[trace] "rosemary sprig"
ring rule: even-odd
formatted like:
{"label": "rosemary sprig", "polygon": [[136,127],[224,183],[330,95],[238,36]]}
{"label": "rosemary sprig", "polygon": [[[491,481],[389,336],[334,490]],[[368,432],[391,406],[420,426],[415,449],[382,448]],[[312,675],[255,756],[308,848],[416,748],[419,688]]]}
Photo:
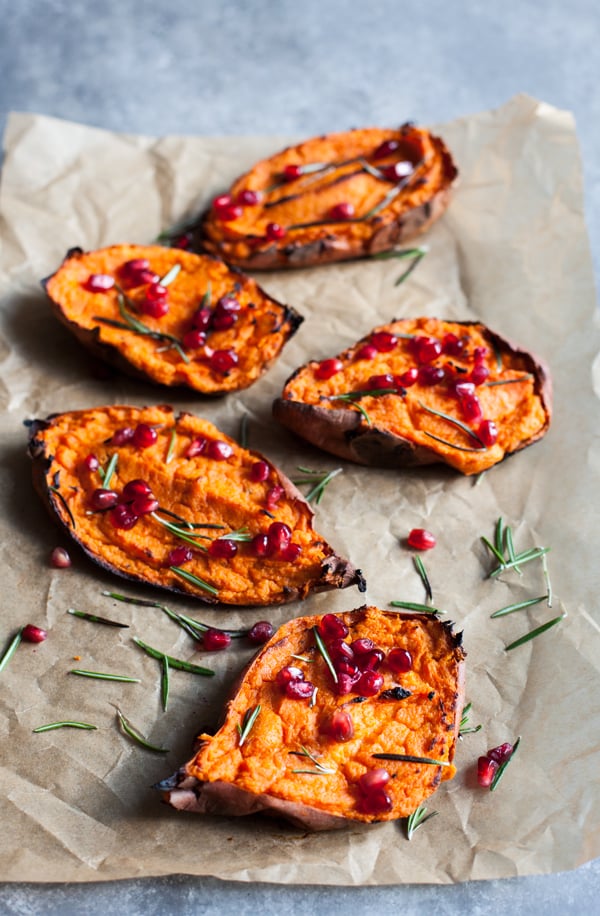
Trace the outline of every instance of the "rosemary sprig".
{"label": "rosemary sprig", "polygon": [[475,432],[467,425],[460,420],[426,405],[422,401],[418,400],[417,402],[422,409],[431,414],[445,420],[460,429],[468,436],[472,438],[476,441],[486,450],[483,442]]}
{"label": "rosemary sprig", "polygon": [[495,545],[491,543],[487,537],[481,535],[481,540],[484,544],[492,553],[501,564],[505,564],[505,558],[503,553],[499,551]]}
{"label": "rosemary sprig", "polygon": [[[100,476],[102,480],[104,488],[108,489],[118,462],[118,453],[114,452],[110,458],[106,468]],[[100,466],[98,470],[100,471]]]}
{"label": "rosemary sprig", "polygon": [[133,638],[134,643],[151,657],[162,662],[163,658],[167,659],[168,663],[171,668],[199,675],[212,676],[216,673],[213,670],[178,659],[164,653],[150,646],[137,637]]}
{"label": "rosemary sprig", "polygon": [[33,729],[33,733],[40,733],[65,727],[88,730],[96,730],[97,726],[88,723],[76,721],[68,721],[59,721],[43,725]]}
{"label": "rosemary sprig", "polygon": [[239,738],[238,747],[242,747],[255,723],[261,711],[261,707],[259,703],[253,710],[249,709],[245,711],[241,727],[238,723],[236,727],[239,734]]}
{"label": "rosemary sprig", "polygon": [[481,723],[473,727],[468,725],[469,718],[472,707],[472,703],[470,701],[463,709],[462,715],[459,727],[459,738],[466,734],[476,733],[480,731],[482,727]]}
{"label": "rosemary sprig", "polygon": [[390,606],[405,609],[422,613],[439,614],[443,614],[444,612],[429,605],[419,603],[406,601],[389,601]]}
{"label": "rosemary sprig", "polygon": [[71,669],[68,673],[80,676],[97,679],[130,683],[139,683],[140,679],[135,678],[123,675],[78,669]]}
{"label": "rosemary sprig", "polygon": [[205,551],[208,549],[203,545],[198,543],[198,539],[209,540],[207,535],[195,534],[188,528],[185,529],[162,518],[155,512],[150,512],[151,517],[161,525],[168,531],[179,539],[188,543],[200,550]]}
{"label": "rosemary sprig", "polygon": [[[135,598],[104,590],[101,594],[119,601],[137,606],[157,608],[161,610],[171,619],[184,629],[193,639],[197,640],[201,638],[203,633],[210,629],[217,629],[201,622],[182,613],[177,613],[164,604],[148,600]],[[239,638],[247,636],[249,629],[225,629],[221,630],[233,638]]]}
{"label": "rosemary sprig", "polygon": [[411,274],[417,267],[421,261],[425,257],[426,251],[424,250],[417,254],[411,264],[407,267],[403,273],[398,277],[394,283],[394,286],[397,287],[401,285]]}
{"label": "rosemary sprig", "polygon": [[[422,259],[429,252],[429,246],[425,245],[419,247],[381,252],[377,253],[372,257],[380,260],[413,258],[413,260],[406,270],[396,279],[394,286],[400,286],[416,268]],[[406,335],[412,337],[415,335]]]}
{"label": "rosemary sprig", "polygon": [[497,567],[488,574],[488,578],[495,578],[506,570],[514,568],[537,559],[549,552],[550,548],[534,548],[517,555],[513,561],[504,561],[501,565]]}
{"label": "rosemary sprig", "polygon": [[161,507],[158,511],[176,520],[183,527],[189,530],[201,529],[225,529],[224,525],[213,523],[192,523],[176,513],[163,507]]}
{"label": "rosemary sprig", "polygon": [[15,653],[22,639],[22,628],[20,628],[11,641],[0,659],[0,673],[6,666]]}
{"label": "rosemary sprig", "polygon": [[346,392],[336,395],[329,396],[323,399],[331,401],[341,401],[348,402],[360,412],[369,426],[373,425],[371,419],[367,411],[362,405],[358,403],[358,399],[368,396],[376,397],[393,394],[399,395],[404,395],[404,389],[400,388],[384,388],[386,389],[360,390],[352,392]]}
{"label": "rosemary sprig", "polygon": [[248,446],[248,427],[249,419],[248,414],[244,413],[240,421],[240,425],[238,438],[239,446],[247,450]]}
{"label": "rosemary sprig", "polygon": [[181,265],[177,263],[159,280],[159,285],[166,287],[170,285],[175,279],[181,271]]}
{"label": "rosemary sprig", "polygon": [[563,613],[561,615],[539,626],[533,630],[525,634],[505,647],[505,651],[510,651],[529,641],[559,623],[567,614]]}
{"label": "rosemary sprig", "polygon": [[169,442],[165,459],[165,464],[168,465],[171,461],[174,455],[174,452],[176,440],[176,427],[173,427],[170,434]]}
{"label": "rosemary sprig", "polygon": [[415,831],[428,820],[438,814],[438,812],[434,810],[427,814],[427,808],[423,802],[407,819],[406,826],[406,832],[407,838],[410,842]]}
{"label": "rosemary sprig", "polygon": [[209,629],[217,629],[228,634],[232,638],[241,638],[247,636],[249,632],[249,628],[243,629],[232,629],[211,627],[192,618],[180,612],[177,616],[179,620],[187,624],[191,627],[198,630],[201,634]]}
{"label": "rosemary sprig", "polygon": [[497,787],[503,776],[506,768],[514,756],[519,746],[521,740],[521,736],[519,736],[514,743],[512,751],[509,757],[498,767],[490,785],[490,791],[494,791]]}
{"label": "rosemary sprig", "polygon": [[428,598],[431,602],[433,599],[432,590],[430,582],[422,560],[419,555],[413,555],[413,561],[414,565],[422,581]]}
{"label": "rosemary sprig", "polygon": [[117,707],[116,713],[118,722],[123,732],[143,747],[148,750],[161,754],[168,753],[169,749],[156,746],[150,743],[141,733],[121,712]]}
{"label": "rosemary sprig", "polygon": [[301,745],[301,751],[288,751],[289,755],[305,757],[309,759],[313,762],[315,769],[295,769],[291,771],[294,773],[302,773],[319,775],[328,774],[332,774],[336,772],[335,768],[329,767],[321,764],[315,756],[303,745]]}
{"label": "rosemary sprig", "polygon": [[542,558],[542,563],[543,573],[546,585],[547,591],[547,607],[552,608],[553,596],[552,586],[550,581],[546,555],[544,554]]}
{"label": "rosemary sprig", "polygon": [[[128,310],[126,304],[127,298],[121,289],[117,286],[117,297],[119,312],[124,321],[125,329],[142,336],[146,336],[156,340],[166,342],[176,349],[181,359],[186,363],[190,362],[189,358],[182,348],[180,341],[172,335],[162,332],[155,331],[140,321],[132,314]],[[100,316],[95,316],[95,321],[112,326],[123,327],[122,323]]]}
{"label": "rosemary sprig", "polygon": [[191,584],[206,591],[215,596],[219,595],[217,589],[200,578],[177,566],[172,567],[170,567],[172,571]]}
{"label": "rosemary sprig", "polygon": [[496,522],[494,544],[496,557],[501,558],[502,563],[504,560],[504,522],[501,516]]}
{"label": "rosemary sprig", "polygon": [[472,447],[462,446],[444,439],[432,433],[425,431],[424,434],[429,437],[442,444],[460,451],[467,452],[483,452],[487,451],[487,447]]}
{"label": "rosemary sprig", "polygon": [[[510,526],[507,526],[504,534],[504,538],[509,560],[513,563],[516,559],[516,555],[513,542],[512,529]],[[520,575],[522,575],[519,565],[515,565],[515,571]]]}
{"label": "rosemary sprig", "polygon": [[76,524],[75,519],[71,510],[64,496],[60,491],[58,487],[53,486],[49,486],[48,490],[56,495],[60,501],[68,516],[73,528],[76,529]]}
{"label": "rosemary sprig", "polygon": [[103,617],[71,608],[67,608],[67,613],[82,619],[112,627],[121,628],[128,628],[130,625],[119,622]]}
{"label": "rosemary sprig", "polygon": [[161,662],[161,697],[163,709],[166,712],[168,708],[168,703],[170,687],[170,665],[168,655],[163,655]]}
{"label": "rosemary sprig", "polygon": [[394,761],[415,763],[448,767],[452,765],[450,762],[427,757],[403,754],[392,754],[380,753],[371,755],[374,759],[378,759]]}
{"label": "rosemary sprig", "polygon": [[483,387],[490,387],[506,385],[520,383],[532,379],[533,375],[528,373],[524,375],[517,378],[505,379],[501,379],[485,382],[483,383]]}
{"label": "rosemary sprig", "polygon": [[317,626],[313,626],[312,630],[313,632],[318,650],[323,658],[330,672],[335,683],[338,684],[338,676],[327,649],[320,634]]}
{"label": "rosemary sprig", "polygon": [[239,542],[252,542],[253,536],[247,527],[243,526],[244,527],[224,533],[216,538],[216,540],[222,539],[225,540],[229,540]]}
{"label": "rosemary sprig", "polygon": [[338,468],[329,472],[322,472],[306,468],[299,466],[297,469],[310,476],[293,479],[294,485],[313,484],[312,488],[305,497],[308,502],[311,502],[314,498],[317,505],[320,504],[325,489],[332,479],[342,473],[342,468]]}
{"label": "rosemary sprig", "polygon": [[543,595],[543,596],[519,602],[502,608],[494,612],[490,616],[491,618],[495,618],[507,615],[514,612],[519,611],[528,607],[538,604],[547,599],[547,595]]}

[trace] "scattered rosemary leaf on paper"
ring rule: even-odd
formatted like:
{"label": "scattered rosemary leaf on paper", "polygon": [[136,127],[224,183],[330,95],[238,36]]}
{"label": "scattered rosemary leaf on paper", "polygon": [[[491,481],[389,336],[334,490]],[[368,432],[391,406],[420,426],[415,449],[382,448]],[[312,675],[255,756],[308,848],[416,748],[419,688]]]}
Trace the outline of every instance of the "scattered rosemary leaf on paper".
{"label": "scattered rosemary leaf on paper", "polygon": [[127,683],[140,683],[140,679],[135,678],[123,675],[78,669],[71,669],[68,673],[80,676],[96,679],[124,682]]}
{"label": "scattered rosemary leaf on paper", "polygon": [[492,618],[496,618],[507,615],[534,605],[538,604],[547,599],[547,594],[542,596],[509,605],[494,612],[489,616]]}
{"label": "scattered rosemary leaf on paper", "polygon": [[0,672],[5,668],[17,649],[22,640],[22,628],[20,628],[11,641],[0,659]]}
{"label": "scattered rosemary leaf on paper", "polygon": [[294,478],[292,482],[297,486],[307,484],[313,485],[305,497],[308,503],[314,499],[317,505],[320,504],[325,489],[330,482],[343,471],[341,467],[328,472],[323,472],[303,467],[298,467],[298,470],[307,475],[301,478]]}
{"label": "scattered rosemary leaf on paper", "polygon": [[97,726],[85,722],[65,720],[46,724],[38,727],[32,730],[33,733],[40,733],[65,727],[86,730],[96,730]]}
{"label": "scattered rosemary leaf on paper", "polygon": [[422,560],[419,555],[413,555],[413,561],[414,565],[422,581],[428,598],[432,601],[433,599],[432,590],[430,582]]}
{"label": "scattered rosemary leaf on paper", "polygon": [[408,840],[410,841],[415,831],[428,820],[438,814],[436,810],[427,813],[428,809],[423,802],[406,820],[406,835]]}
{"label": "scattered rosemary leaf on paper", "polygon": [[560,615],[541,625],[512,642],[505,647],[505,651],[510,651],[535,638],[560,622],[563,618],[567,616],[565,612]]}
{"label": "scattered rosemary leaf on paper", "polygon": [[74,609],[75,608],[68,608],[67,613],[74,616],[88,621],[97,623],[112,627],[121,628],[128,628],[129,624],[119,622],[100,616]]}
{"label": "scattered rosemary leaf on paper", "polygon": [[239,735],[238,747],[242,747],[255,723],[261,711],[261,707],[259,703],[253,710],[248,709],[244,715],[241,727],[238,723],[236,727]]}
{"label": "scattered rosemary leaf on paper", "polygon": [[168,708],[168,703],[170,687],[170,670],[169,659],[167,655],[163,655],[161,662],[161,697],[163,709],[166,712]]}
{"label": "scattered rosemary leaf on paper", "polygon": [[244,413],[240,421],[240,429],[239,427],[238,441],[241,448],[248,449],[248,427],[249,421],[248,414]]}
{"label": "scattered rosemary leaf on paper", "polygon": [[211,669],[178,659],[164,653],[150,646],[137,637],[133,638],[134,643],[151,657],[156,659],[161,662],[166,657],[171,668],[205,676],[212,676],[216,673]]}
{"label": "scattered rosemary leaf on paper", "polygon": [[509,757],[498,767],[490,785],[490,792],[495,790],[502,778],[507,767],[513,758],[521,742],[521,736],[519,736],[514,743],[512,751]]}
{"label": "scattered rosemary leaf on paper", "polygon": [[463,709],[463,710],[459,727],[459,737],[468,734],[476,733],[480,731],[482,727],[481,723],[476,726],[468,726],[470,714],[472,708],[472,704],[470,701]]}
{"label": "scattered rosemary leaf on paper", "polygon": [[168,753],[169,749],[156,746],[150,743],[134,725],[123,715],[121,711],[117,708],[116,713],[118,722],[123,732],[144,748],[153,752],[163,754]]}
{"label": "scattered rosemary leaf on paper", "polygon": [[433,607],[432,606],[415,602],[403,601],[392,601],[388,603],[393,607],[405,609],[422,613],[437,614],[443,614],[445,612]]}

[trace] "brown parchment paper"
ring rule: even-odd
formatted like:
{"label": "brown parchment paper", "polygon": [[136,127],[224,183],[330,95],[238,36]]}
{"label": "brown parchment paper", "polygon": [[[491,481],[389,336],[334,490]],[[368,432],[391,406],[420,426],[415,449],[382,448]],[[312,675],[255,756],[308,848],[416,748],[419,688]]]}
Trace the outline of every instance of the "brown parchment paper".
{"label": "brown parchment paper", "polygon": [[[215,723],[223,694],[250,652],[243,644],[210,659],[218,674],[212,681],[173,671],[171,706],[161,712],[158,665],[132,645],[134,634],[176,656],[200,659],[186,635],[157,610],[120,605],[100,594],[105,588],[165,601],[210,623],[234,626],[265,617],[277,624],[295,614],[351,609],[363,600],[354,588],[280,609],[221,612],[133,587],[100,572],[74,549],[72,569],[49,569],[48,553],[61,539],[32,491],[23,420],[57,411],[117,402],[162,403],[174,394],[121,377],[95,379],[88,357],[50,314],[38,281],[56,268],[68,247],[152,241],[161,230],[200,207],[256,159],[279,149],[287,138],[148,138],[118,135],[40,116],[15,114],[9,120],[1,193],[1,455],[2,646],[28,620],[49,630],[49,639],[40,646],[22,645],[0,677],[1,788],[0,879],[34,881],[80,881],[184,873],[247,881],[352,885],[458,881],[564,870],[600,855],[600,616],[597,605],[598,405],[591,372],[598,349],[592,272],[582,210],[581,169],[572,116],[522,95],[495,111],[457,120],[440,128],[461,169],[461,182],[449,211],[426,239],[430,252],[405,284],[393,286],[406,262],[370,261],[260,276],[267,290],[298,308],[307,319],[274,368],[248,392],[213,402],[178,393],[174,406],[196,411],[235,436],[242,416],[248,414],[251,446],[265,451],[293,476],[297,464],[329,469],[340,464],[272,425],[269,407],[289,373],[306,359],[333,355],[376,324],[409,314],[480,320],[546,357],[555,378],[556,415],[547,439],[488,472],[477,484],[441,468],[399,473],[345,465],[317,509],[317,528],[366,572],[369,602],[383,606],[395,598],[423,601],[423,589],[401,540],[413,526],[425,526],[438,535],[438,546],[425,557],[436,601],[465,633],[471,722],[484,728],[459,743],[457,778],[440,789],[429,805],[440,813],[408,841],[398,823],[310,836],[268,820],[187,816],[162,806],[150,786],[190,757],[193,735]],[[490,621],[491,611],[545,591],[539,563],[493,582],[484,577],[491,566],[479,536],[490,535],[499,514],[513,527],[517,549],[548,544],[554,603]],[[522,745],[495,794],[476,788],[473,769],[479,753],[521,734]],[[153,742],[171,748],[162,758],[126,740],[114,725],[117,704]],[[127,673],[142,680],[136,685],[88,681],[68,676],[76,655],[78,667]],[[505,644],[565,609],[568,615],[559,626],[508,654]],[[109,630],[66,614],[70,606],[130,622],[129,630]],[[97,724],[98,730],[31,733],[40,724],[69,717]]]}

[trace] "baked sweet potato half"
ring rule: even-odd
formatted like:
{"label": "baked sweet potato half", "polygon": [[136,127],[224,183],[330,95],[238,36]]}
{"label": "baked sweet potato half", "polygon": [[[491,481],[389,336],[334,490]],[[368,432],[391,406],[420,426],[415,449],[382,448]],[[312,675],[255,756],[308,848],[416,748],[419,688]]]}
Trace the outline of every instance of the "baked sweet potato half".
{"label": "baked sweet potato half", "polygon": [[433,318],[403,319],[378,328],[335,358],[310,362],[296,371],[286,383],[281,397],[274,402],[273,414],[282,424],[324,450],[360,464],[398,468],[442,462],[467,475],[479,473],[541,438],[549,427],[552,408],[551,379],[542,360],[479,323],[446,321]]}
{"label": "baked sweet potato half", "polygon": [[160,246],[118,245],[87,253],[78,248],[70,250],[60,268],[43,283],[55,314],[79,341],[103,359],[130,374],[167,386],[184,386],[207,395],[218,395],[247,388],[263,374],[304,319],[298,313],[267,295],[255,281],[213,257]]}
{"label": "baked sweet potato half", "polygon": [[339,828],[354,822],[368,823],[408,816],[444,781],[455,776],[453,762],[464,698],[464,655],[460,636],[434,616],[389,613],[367,606],[342,614],[296,618],[282,626],[246,669],[226,709],[224,723],[215,735],[201,734],[197,754],[172,777],[159,784],[167,801],[176,808],[202,813],[236,815],[264,812],[285,817],[297,825],[312,830]]}
{"label": "baked sweet potato half", "polygon": [[29,445],[35,486],[54,517],[92,560],[111,572],[128,579],[193,596],[204,602],[234,605],[271,605],[305,597],[312,591],[357,585],[364,591],[363,575],[335,552],[312,527],[312,509],[288,479],[263,456],[240,447],[209,422],[184,412],[176,416],[169,406],[144,407],[112,406],[59,414],[31,424]]}
{"label": "baked sweet potato half", "polygon": [[353,130],[314,138],[286,149],[256,165],[234,183],[228,193],[215,198],[199,232],[199,244],[233,264],[251,269],[266,269],[309,266],[376,254],[425,231],[446,209],[457,170],[443,141],[424,129],[407,124],[395,130],[373,128]]}

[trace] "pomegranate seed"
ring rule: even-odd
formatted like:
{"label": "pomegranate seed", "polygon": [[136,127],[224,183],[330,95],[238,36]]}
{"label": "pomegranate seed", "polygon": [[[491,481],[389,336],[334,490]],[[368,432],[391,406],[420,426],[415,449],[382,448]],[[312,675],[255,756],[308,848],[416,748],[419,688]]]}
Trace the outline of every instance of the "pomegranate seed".
{"label": "pomegranate seed", "polygon": [[388,667],[396,674],[402,674],[412,670],[413,664],[412,656],[407,650],[400,648],[394,648],[388,653],[386,662]]}
{"label": "pomegranate seed", "polygon": [[223,222],[231,222],[240,218],[243,213],[243,207],[233,204],[232,205],[220,208],[217,211],[217,217]]}
{"label": "pomegranate seed", "polygon": [[216,312],[229,313],[238,313],[241,309],[241,304],[233,295],[223,295],[217,302],[215,309]]}
{"label": "pomegranate seed", "polygon": [[303,174],[302,170],[302,166],[298,164],[289,164],[284,167],[282,174],[286,181],[292,181],[298,178]]}
{"label": "pomegranate seed", "polygon": [[372,159],[382,159],[390,156],[399,148],[400,144],[398,140],[391,139],[381,143],[374,151],[372,155]]}
{"label": "pomegranate seed", "polygon": [[386,786],[390,779],[390,774],[383,768],[377,768],[372,770],[368,770],[358,779],[358,787],[362,794],[369,795],[376,791],[381,790]]}
{"label": "pomegranate seed", "polygon": [[138,520],[138,516],[133,511],[129,505],[119,504],[112,508],[110,511],[109,517],[112,525],[116,528],[122,530],[130,530],[135,526]]}
{"label": "pomegranate seed", "polygon": [[389,352],[395,349],[399,339],[391,333],[382,331],[383,332],[377,332],[372,335],[370,339],[370,344],[379,352]]}
{"label": "pomegranate seed", "polygon": [[141,303],[140,310],[144,315],[157,319],[164,317],[169,312],[169,306],[166,298],[162,299],[150,300],[147,298]]}
{"label": "pomegranate seed", "polygon": [[409,349],[420,364],[428,364],[440,356],[442,352],[442,345],[440,341],[434,337],[422,336],[418,336],[409,341]]}
{"label": "pomegranate seed", "polygon": [[109,441],[109,444],[120,447],[128,443],[133,437],[134,433],[134,429],[129,427],[125,427],[115,431],[115,432]]}
{"label": "pomegranate seed", "polygon": [[268,549],[273,553],[277,553],[286,549],[290,544],[292,532],[287,524],[279,522],[273,522],[269,527],[267,534]]}
{"label": "pomegranate seed", "polygon": [[334,358],[327,359],[319,363],[314,372],[316,378],[322,380],[326,380],[343,370],[343,364],[341,360]]}
{"label": "pomegranate seed", "polygon": [[182,342],[185,349],[197,349],[205,345],[207,337],[206,333],[197,328],[195,328],[185,333],[182,340]]}
{"label": "pomegranate seed", "polygon": [[314,690],[314,686],[310,681],[302,680],[294,680],[285,685],[284,690],[287,697],[293,699],[306,699],[312,697]]}
{"label": "pomegranate seed", "polygon": [[197,437],[192,440],[185,453],[185,458],[192,458],[202,454],[205,450],[207,445],[207,440],[203,437]]}
{"label": "pomegranate seed", "polygon": [[90,498],[90,504],[93,509],[98,511],[111,508],[117,505],[119,498],[117,492],[107,489],[99,488],[94,490]]}
{"label": "pomegranate seed", "polygon": [[181,566],[193,559],[193,553],[191,548],[185,545],[181,545],[172,549],[169,553],[166,561],[168,566]]}
{"label": "pomegranate seed", "polygon": [[353,641],[350,646],[355,655],[363,655],[370,652],[375,648],[375,643],[369,638],[365,637],[363,638],[359,638]]}
{"label": "pomegranate seed", "polygon": [[251,550],[254,555],[258,557],[266,557],[269,553],[269,548],[268,539],[266,534],[257,534],[250,543]]}
{"label": "pomegranate seed", "polygon": [[342,696],[346,695],[352,692],[356,679],[350,675],[340,671],[338,674],[338,680],[335,686],[337,695]]}
{"label": "pomegranate seed", "polygon": [[487,751],[487,758],[495,762],[500,765],[508,760],[512,756],[513,750],[513,745],[507,742]]}
{"label": "pomegranate seed", "polygon": [[146,291],[146,301],[152,303],[166,299],[168,296],[168,289],[159,283],[151,283]]}
{"label": "pomegranate seed", "polygon": [[407,160],[401,160],[381,169],[381,171],[385,178],[390,181],[395,182],[412,174],[414,167],[413,163]]}
{"label": "pomegranate seed", "polygon": [[284,489],[281,485],[276,485],[268,491],[266,501],[267,509],[271,511],[274,509],[284,493]]}
{"label": "pomegranate seed", "polygon": [[196,310],[192,319],[192,323],[195,329],[202,331],[206,331],[210,324],[212,317],[212,310],[205,307],[201,307]]}
{"label": "pomegranate seed", "polygon": [[478,386],[482,384],[486,381],[490,374],[488,367],[482,362],[476,363],[468,377],[469,381]]}
{"label": "pomegranate seed", "polygon": [[63,547],[57,547],[52,550],[50,557],[50,562],[51,566],[58,569],[71,567],[71,559],[69,554]]}
{"label": "pomegranate seed", "polygon": [[334,614],[328,613],[323,616],[319,625],[319,631],[321,635],[326,642],[336,639],[343,639],[349,634],[349,629],[341,618]]}
{"label": "pomegranate seed", "polygon": [[237,321],[238,317],[236,314],[228,312],[218,312],[216,310],[211,323],[212,329],[217,330],[226,330],[232,327]]}
{"label": "pomegranate seed", "polygon": [[418,370],[418,375],[417,379],[418,383],[424,386],[430,387],[440,383],[445,379],[445,370],[440,367],[426,365],[420,367]]}
{"label": "pomegranate seed", "polygon": [[388,373],[384,374],[370,376],[367,381],[366,385],[369,390],[386,389],[395,389],[396,385],[395,377],[391,374]]}
{"label": "pomegranate seed", "polygon": [[385,657],[384,651],[377,647],[369,652],[359,656],[357,660],[358,667],[361,671],[376,670],[380,667]]}
{"label": "pomegranate seed", "polygon": [[373,670],[368,670],[363,672],[357,684],[357,690],[361,696],[375,696],[382,689],[384,681],[383,676]]}
{"label": "pomegranate seed", "polygon": [[152,491],[150,486],[144,479],[135,479],[130,481],[124,486],[121,497],[122,501],[127,502],[131,501],[139,497],[146,497],[151,495]]}
{"label": "pomegranate seed", "polygon": [[159,283],[160,277],[151,270],[150,269],[146,269],[140,271],[136,278],[136,285],[153,284],[155,285]]}
{"label": "pomegranate seed", "polygon": [[220,651],[227,648],[231,642],[231,636],[227,633],[217,629],[211,628],[203,632],[202,641],[202,648],[207,651]]}
{"label": "pomegranate seed", "polygon": [[192,233],[185,233],[175,239],[172,243],[172,247],[179,249],[186,250],[191,246],[192,240]]}
{"label": "pomegranate seed", "polygon": [[416,383],[418,379],[418,370],[415,368],[410,368],[401,374],[395,377],[396,386],[404,388],[410,387]]}
{"label": "pomegranate seed", "polygon": [[219,461],[226,460],[232,456],[234,449],[230,444],[221,440],[209,440],[207,447],[207,457]]}
{"label": "pomegranate seed", "polygon": [[270,475],[270,467],[266,461],[256,461],[250,468],[249,476],[252,481],[257,482],[265,482]]}
{"label": "pomegranate seed", "polygon": [[330,218],[335,221],[345,221],[353,218],[355,214],[355,208],[353,204],[349,202],[341,202],[331,208],[329,215]]}
{"label": "pomegranate seed", "polygon": [[275,633],[275,627],[268,621],[263,620],[255,623],[249,631],[248,636],[249,641],[255,644],[263,644],[269,641]]}
{"label": "pomegranate seed", "polygon": [[491,420],[483,420],[478,428],[478,436],[486,447],[491,447],[496,443],[498,436],[498,431],[496,423]]}
{"label": "pomegranate seed", "polygon": [[223,210],[231,205],[233,201],[231,195],[227,194],[223,194],[215,197],[212,203],[212,207],[217,211]]}
{"label": "pomegranate seed", "polygon": [[236,555],[238,551],[238,546],[235,541],[224,538],[218,538],[211,542],[208,547],[208,554],[213,557],[217,558],[228,559]]}
{"label": "pomegranate seed", "polygon": [[487,347],[482,346],[475,348],[473,354],[473,358],[476,363],[483,361],[488,357],[490,352]]}
{"label": "pomegranate seed", "polygon": [[334,662],[334,666],[337,674],[350,678],[351,684],[353,685],[360,679],[361,673],[358,667],[350,661],[342,658]]}
{"label": "pomegranate seed", "polygon": [[446,333],[442,339],[442,350],[444,354],[459,357],[463,356],[466,347],[467,337],[458,338],[458,336],[452,333]]}
{"label": "pomegranate seed", "polygon": [[91,472],[94,472],[98,470],[99,464],[98,458],[94,454],[90,454],[83,460],[82,464],[84,468]]}
{"label": "pomegranate seed", "polygon": [[87,291],[95,293],[105,293],[114,287],[115,281],[112,276],[104,274],[91,274],[88,278],[84,285]]}
{"label": "pomegranate seed", "polygon": [[359,809],[366,814],[379,815],[391,811],[393,806],[392,798],[382,789],[378,789],[360,799]]}
{"label": "pomegranate seed", "polygon": [[209,358],[209,364],[211,369],[217,372],[225,374],[227,373],[238,364],[238,357],[234,350],[216,349]]}
{"label": "pomegranate seed", "polygon": [[276,676],[276,682],[279,687],[284,687],[289,683],[293,681],[304,681],[304,672],[299,667],[290,665],[291,666],[286,666],[279,671]]}
{"label": "pomegranate seed", "polygon": [[34,643],[40,643],[46,640],[48,635],[47,631],[32,624],[28,624],[21,630],[21,637],[23,641]]}
{"label": "pomegranate seed", "polygon": [[320,732],[326,735],[336,742],[346,742],[350,740],[354,737],[354,726],[353,721],[349,713],[344,710],[336,709],[328,720],[320,726]]}
{"label": "pomegranate seed", "polygon": [[139,517],[156,511],[159,507],[159,502],[153,496],[140,496],[133,500],[131,504],[131,510],[133,514]]}
{"label": "pomegranate seed", "polygon": [[294,562],[300,555],[302,551],[301,545],[294,543],[290,543],[287,547],[281,550],[279,554],[280,558],[281,559],[287,562]]}
{"label": "pomegranate seed", "polygon": [[474,396],[475,390],[475,386],[472,382],[458,379],[449,383],[449,392],[459,398],[470,397]]}
{"label": "pomegranate seed", "polygon": [[477,771],[477,778],[479,786],[486,788],[490,787],[496,772],[498,768],[498,764],[495,760],[491,759],[486,756],[481,756],[478,758]]}
{"label": "pomegranate seed", "polygon": [[136,428],[132,440],[132,444],[139,449],[145,449],[155,444],[158,438],[158,435],[156,430],[147,424],[141,423]]}
{"label": "pomegranate seed", "polygon": [[128,260],[119,269],[119,274],[124,285],[128,286],[141,285],[144,281],[140,279],[141,275],[149,271],[150,265],[148,260],[143,258]]}
{"label": "pomegranate seed", "polygon": [[239,192],[235,199],[235,203],[241,206],[255,206],[259,204],[262,198],[262,192],[246,189]]}
{"label": "pomegranate seed", "polygon": [[482,420],[483,416],[481,405],[476,395],[461,397],[460,403],[462,414],[465,419],[470,422],[478,422]]}
{"label": "pomegranate seed", "polygon": [[355,359],[362,359],[371,360],[375,358],[379,352],[376,347],[371,344],[365,344],[357,351],[355,355]]}
{"label": "pomegranate seed", "polygon": [[274,222],[267,224],[266,231],[266,237],[268,240],[275,241],[282,239],[286,234],[285,228],[278,224]]}
{"label": "pomegranate seed", "polygon": [[426,550],[431,549],[436,546],[436,540],[435,536],[426,530],[419,528],[415,528],[410,531],[407,539],[408,545],[414,549],[421,550]]}
{"label": "pomegranate seed", "polygon": [[327,646],[329,654],[334,664],[339,661],[352,661],[354,658],[354,652],[350,645],[342,639],[336,639],[329,641]]}

